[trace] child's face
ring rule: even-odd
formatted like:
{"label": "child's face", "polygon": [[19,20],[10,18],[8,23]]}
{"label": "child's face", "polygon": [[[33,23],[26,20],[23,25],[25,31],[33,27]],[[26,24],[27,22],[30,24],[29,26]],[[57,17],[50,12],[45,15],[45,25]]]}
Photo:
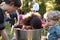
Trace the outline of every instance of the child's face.
{"label": "child's face", "polygon": [[56,21],[49,19],[47,21],[48,26],[53,26],[56,22]]}

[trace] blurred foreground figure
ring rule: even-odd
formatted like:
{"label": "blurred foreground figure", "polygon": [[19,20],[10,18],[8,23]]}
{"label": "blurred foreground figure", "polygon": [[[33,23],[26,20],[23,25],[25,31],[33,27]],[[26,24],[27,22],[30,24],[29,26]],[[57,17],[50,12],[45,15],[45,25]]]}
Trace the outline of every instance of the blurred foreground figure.
{"label": "blurred foreground figure", "polygon": [[5,11],[8,11],[6,12],[11,13],[17,10],[21,5],[21,4],[20,0],[15,1],[17,0],[4,0],[5,4],[3,4],[0,8],[0,32],[2,36],[3,39],[5,40],[9,40],[9,39],[5,30],[4,17]]}

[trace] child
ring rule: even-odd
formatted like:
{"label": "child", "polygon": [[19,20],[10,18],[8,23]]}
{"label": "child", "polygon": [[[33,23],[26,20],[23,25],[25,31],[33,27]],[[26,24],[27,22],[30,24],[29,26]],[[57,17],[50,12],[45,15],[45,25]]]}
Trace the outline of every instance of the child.
{"label": "child", "polygon": [[47,23],[49,27],[48,33],[49,32],[48,36],[48,40],[58,40],[59,37],[60,39],[60,26],[58,25],[59,19],[59,12],[57,11],[48,11],[50,12],[46,12],[48,13],[47,16]]}

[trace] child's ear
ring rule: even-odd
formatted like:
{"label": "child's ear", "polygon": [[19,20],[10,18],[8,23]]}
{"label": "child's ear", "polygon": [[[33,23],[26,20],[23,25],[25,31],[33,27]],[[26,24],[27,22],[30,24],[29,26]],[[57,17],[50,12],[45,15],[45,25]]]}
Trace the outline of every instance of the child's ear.
{"label": "child's ear", "polygon": [[10,2],[9,6],[10,4],[10,6],[14,6],[14,2]]}

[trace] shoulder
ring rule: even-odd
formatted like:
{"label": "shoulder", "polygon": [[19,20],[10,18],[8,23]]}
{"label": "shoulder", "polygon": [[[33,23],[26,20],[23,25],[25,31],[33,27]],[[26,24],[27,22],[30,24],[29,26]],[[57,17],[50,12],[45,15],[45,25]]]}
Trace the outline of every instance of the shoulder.
{"label": "shoulder", "polygon": [[56,29],[60,29],[60,27],[57,23],[54,27]]}
{"label": "shoulder", "polygon": [[56,26],[55,30],[57,37],[59,37],[60,39],[60,26]]}
{"label": "shoulder", "polygon": [[59,30],[60,32],[60,26],[58,24],[55,28],[55,30]]}

